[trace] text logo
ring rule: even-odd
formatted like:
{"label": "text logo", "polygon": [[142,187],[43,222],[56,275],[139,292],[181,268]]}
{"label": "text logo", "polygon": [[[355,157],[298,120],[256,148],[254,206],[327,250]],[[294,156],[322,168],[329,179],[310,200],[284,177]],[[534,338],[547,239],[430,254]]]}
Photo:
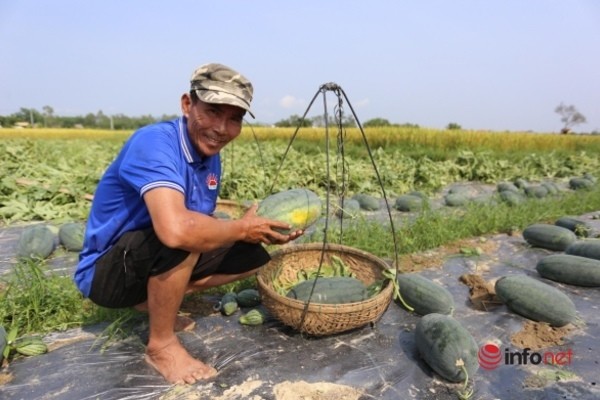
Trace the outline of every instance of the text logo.
{"label": "text logo", "polygon": [[483,369],[492,370],[496,368],[502,363],[506,365],[525,365],[529,364],[536,365],[542,364],[563,366],[564,365],[570,365],[573,359],[573,353],[571,349],[556,352],[550,351],[541,352],[531,351],[530,347],[519,351],[512,351],[506,347],[503,353],[499,346],[493,343],[487,343],[480,347],[478,353],[478,358],[479,364]]}

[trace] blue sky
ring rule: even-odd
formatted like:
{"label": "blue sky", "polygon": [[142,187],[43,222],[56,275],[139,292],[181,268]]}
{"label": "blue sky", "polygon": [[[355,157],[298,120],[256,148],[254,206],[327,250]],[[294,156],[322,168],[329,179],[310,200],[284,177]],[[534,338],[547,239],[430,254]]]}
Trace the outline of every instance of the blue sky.
{"label": "blue sky", "polygon": [[[12,114],[22,107],[40,110],[47,104],[59,115],[81,115],[102,110],[105,114],[148,115],[179,114],[179,96],[188,89],[190,75],[197,66],[210,61],[227,64],[245,74],[255,85],[253,108],[259,122],[272,123],[295,114],[302,114],[322,83],[335,82],[343,88],[361,122],[378,117],[397,123],[414,123],[424,127],[443,128],[452,121],[467,129],[558,131],[562,125],[554,109],[561,103],[575,106],[588,120],[575,131],[600,131],[600,2],[592,0],[385,1],[321,0],[270,0],[220,1],[188,0],[159,1],[149,0],[0,0],[0,115]],[[310,116],[323,114],[323,101],[311,107]]]}

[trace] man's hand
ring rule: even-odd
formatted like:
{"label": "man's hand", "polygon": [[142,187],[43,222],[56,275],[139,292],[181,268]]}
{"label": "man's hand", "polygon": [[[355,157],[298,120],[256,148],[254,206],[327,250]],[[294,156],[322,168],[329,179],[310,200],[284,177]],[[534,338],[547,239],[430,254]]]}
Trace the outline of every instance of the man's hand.
{"label": "man's hand", "polygon": [[144,199],[148,207],[154,229],[162,243],[169,247],[181,249],[192,252],[203,252],[212,250],[240,240],[252,243],[279,244],[284,244],[302,235],[303,231],[299,230],[286,234],[279,233],[276,229],[286,230],[290,228],[288,224],[261,217],[256,215],[257,205],[252,206],[241,219],[229,220],[219,220],[207,215],[188,210],[185,205],[185,199],[182,193],[170,188],[160,187],[145,192]]}
{"label": "man's hand", "polygon": [[244,241],[252,243],[257,243],[261,242],[265,244],[284,244],[297,238],[303,234],[304,230],[299,230],[293,231],[288,234],[284,234],[277,231],[277,229],[283,230],[287,230],[291,228],[289,224],[279,221],[269,219],[258,216],[256,213],[258,205],[254,203],[248,210],[241,219],[245,223],[246,231],[246,235]]}

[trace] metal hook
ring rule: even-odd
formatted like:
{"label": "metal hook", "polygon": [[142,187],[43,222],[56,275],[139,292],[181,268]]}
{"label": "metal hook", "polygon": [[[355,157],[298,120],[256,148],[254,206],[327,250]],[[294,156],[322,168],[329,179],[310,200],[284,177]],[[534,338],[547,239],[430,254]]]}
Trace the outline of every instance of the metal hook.
{"label": "metal hook", "polygon": [[342,88],[339,85],[333,82],[329,82],[322,85],[321,84],[320,91],[338,91]]}

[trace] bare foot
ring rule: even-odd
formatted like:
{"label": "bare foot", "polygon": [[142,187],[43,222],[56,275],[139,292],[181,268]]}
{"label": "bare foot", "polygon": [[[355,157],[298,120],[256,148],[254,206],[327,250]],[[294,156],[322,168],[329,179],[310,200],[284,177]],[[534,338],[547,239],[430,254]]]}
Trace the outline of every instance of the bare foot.
{"label": "bare foot", "polygon": [[148,363],[153,367],[169,382],[175,384],[191,384],[199,380],[211,378],[217,374],[216,369],[192,357],[181,344],[176,336],[174,339],[166,345],[153,351],[150,347],[147,348],[145,358]]}

